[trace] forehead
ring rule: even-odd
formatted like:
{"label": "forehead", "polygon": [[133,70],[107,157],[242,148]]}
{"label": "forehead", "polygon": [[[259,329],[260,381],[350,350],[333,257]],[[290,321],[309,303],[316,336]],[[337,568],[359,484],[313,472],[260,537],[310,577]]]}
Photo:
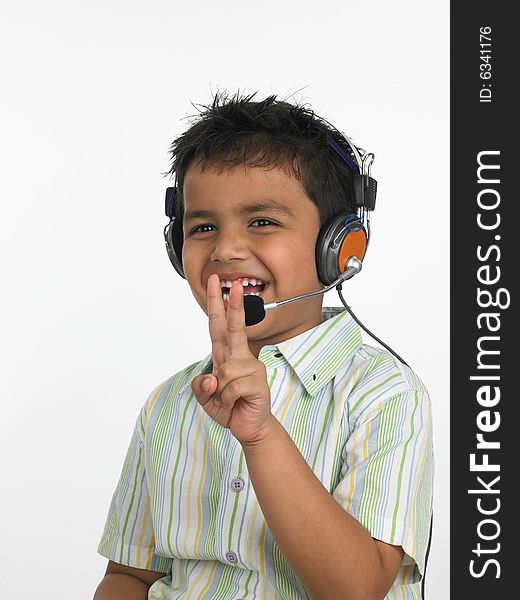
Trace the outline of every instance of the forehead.
{"label": "forehead", "polygon": [[184,220],[188,221],[200,216],[236,211],[240,212],[269,211],[294,218],[298,213],[313,213],[318,216],[317,208],[307,195],[302,183],[284,169],[279,167],[271,168],[235,166],[229,169],[205,167],[203,171],[200,164],[194,163],[187,169],[184,181],[183,193],[185,213]]}

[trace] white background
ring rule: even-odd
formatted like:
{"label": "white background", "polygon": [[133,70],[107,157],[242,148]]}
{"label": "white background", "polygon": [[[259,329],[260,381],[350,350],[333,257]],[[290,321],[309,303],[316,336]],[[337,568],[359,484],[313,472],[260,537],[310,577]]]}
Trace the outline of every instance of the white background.
{"label": "white background", "polygon": [[[372,243],[361,274],[343,287],[345,296],[360,319],[408,361],[429,388],[433,404],[436,461],[435,526],[427,578],[427,600],[446,600],[449,596],[449,394],[449,2],[420,3],[409,0],[358,2],[296,0],[166,2],[83,1],[3,2],[0,9],[0,73],[1,324],[0,549],[0,596],[49,599],[91,598],[108,562],[95,552],[137,415],[151,390],[170,375],[209,353],[207,321],[187,286],[170,265],[164,246],[164,197],[169,145],[188,125],[185,116],[197,114],[190,102],[208,104],[217,90],[255,92],[259,99],[271,93],[306,103],[376,157],[372,173],[379,183],[378,202],[372,217]],[[335,291],[326,293],[324,305],[342,305]]]}

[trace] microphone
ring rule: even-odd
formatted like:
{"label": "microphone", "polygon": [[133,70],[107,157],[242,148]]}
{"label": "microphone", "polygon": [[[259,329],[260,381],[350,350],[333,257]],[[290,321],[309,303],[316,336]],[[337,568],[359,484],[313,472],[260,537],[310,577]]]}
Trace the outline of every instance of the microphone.
{"label": "microphone", "polygon": [[265,317],[266,311],[273,309],[288,303],[314,296],[319,294],[323,294],[339,284],[351,278],[361,271],[362,265],[361,261],[356,256],[352,256],[345,262],[345,269],[338,279],[328,286],[322,289],[277,302],[272,302],[265,304],[263,300],[260,296],[250,295],[244,297],[245,322],[246,326],[254,325],[262,321]]}

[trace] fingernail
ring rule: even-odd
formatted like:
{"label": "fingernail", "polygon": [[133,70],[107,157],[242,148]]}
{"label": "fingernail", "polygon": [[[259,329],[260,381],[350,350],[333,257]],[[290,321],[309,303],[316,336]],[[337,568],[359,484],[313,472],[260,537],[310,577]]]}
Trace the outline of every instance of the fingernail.
{"label": "fingernail", "polygon": [[211,378],[209,377],[205,378],[204,378],[202,382],[202,389],[206,392],[208,392],[211,388]]}

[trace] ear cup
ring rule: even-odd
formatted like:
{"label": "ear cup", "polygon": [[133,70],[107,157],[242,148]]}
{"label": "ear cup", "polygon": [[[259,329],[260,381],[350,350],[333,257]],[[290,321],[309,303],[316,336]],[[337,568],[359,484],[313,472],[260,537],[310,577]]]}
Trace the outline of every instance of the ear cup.
{"label": "ear cup", "polygon": [[178,274],[185,279],[186,279],[183,269],[182,262],[183,230],[182,225],[182,221],[177,218],[173,218],[169,225],[165,229],[164,235],[167,252],[171,262]]}
{"label": "ear cup", "polygon": [[367,243],[367,233],[361,222],[360,218],[355,214],[346,211],[337,214],[332,217],[323,225],[317,238],[315,254],[318,277],[325,286],[329,285],[338,279],[343,272],[346,262],[351,256],[355,256],[362,262],[366,251]]}

